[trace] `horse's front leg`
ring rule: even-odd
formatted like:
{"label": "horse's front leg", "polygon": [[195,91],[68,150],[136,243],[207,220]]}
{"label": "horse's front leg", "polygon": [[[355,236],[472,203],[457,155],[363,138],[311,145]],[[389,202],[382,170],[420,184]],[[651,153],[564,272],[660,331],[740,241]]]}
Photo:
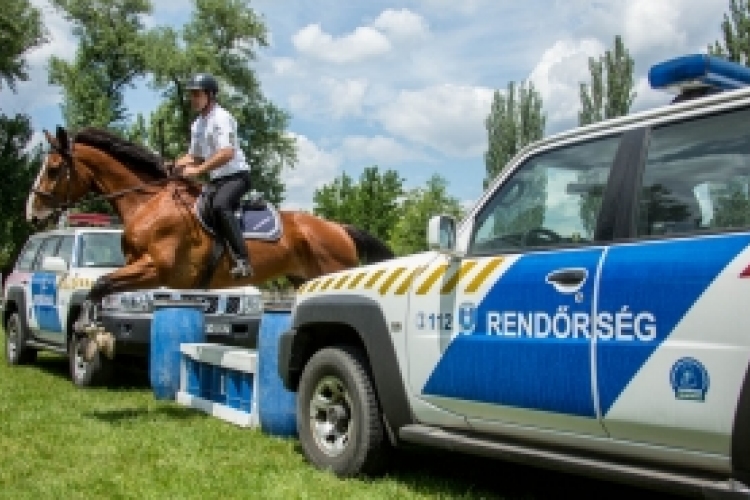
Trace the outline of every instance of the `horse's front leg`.
{"label": "horse's front leg", "polygon": [[82,316],[76,324],[75,330],[79,333],[88,335],[92,339],[83,355],[88,362],[93,358],[97,350],[101,350],[111,360],[114,356],[114,336],[109,332],[104,331],[103,327],[96,323],[96,308],[100,306],[102,298],[113,293],[157,287],[159,283],[159,278],[157,270],[149,256],[144,256],[139,260],[107,275],[102,276],[96,280],[89,292],[82,311]]}

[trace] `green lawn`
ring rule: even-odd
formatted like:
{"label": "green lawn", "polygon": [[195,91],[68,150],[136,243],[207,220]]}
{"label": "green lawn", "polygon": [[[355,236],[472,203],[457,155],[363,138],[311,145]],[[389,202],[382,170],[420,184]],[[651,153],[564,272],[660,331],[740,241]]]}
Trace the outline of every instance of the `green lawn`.
{"label": "green lawn", "polygon": [[341,480],[312,468],[304,461],[296,441],[269,437],[257,430],[243,429],[172,403],[153,400],[144,372],[126,371],[112,387],[93,390],[76,390],[68,379],[66,361],[59,356],[43,355],[34,366],[12,367],[0,363],[0,498],[79,498],[260,498],[264,499],[353,498],[371,499],[432,498],[558,498],[572,495],[590,497],[625,493],[629,496],[664,498],[644,492],[561,474],[514,466],[506,463],[432,451],[405,451],[396,456],[389,475],[381,478]]}

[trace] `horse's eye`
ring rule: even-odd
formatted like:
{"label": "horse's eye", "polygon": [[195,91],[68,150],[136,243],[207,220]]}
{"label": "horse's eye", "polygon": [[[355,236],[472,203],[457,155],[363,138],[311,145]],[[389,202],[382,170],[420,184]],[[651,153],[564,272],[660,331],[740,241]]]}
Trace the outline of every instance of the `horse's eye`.
{"label": "horse's eye", "polygon": [[47,177],[51,180],[56,180],[59,176],[60,170],[62,169],[58,168],[48,168],[46,173]]}

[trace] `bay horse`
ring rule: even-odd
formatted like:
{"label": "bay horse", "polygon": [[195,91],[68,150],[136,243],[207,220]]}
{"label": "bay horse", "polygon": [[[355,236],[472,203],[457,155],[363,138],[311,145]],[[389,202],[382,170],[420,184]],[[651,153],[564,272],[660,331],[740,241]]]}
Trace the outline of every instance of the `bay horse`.
{"label": "bay horse", "polygon": [[[84,128],[71,139],[64,127],[57,127],[55,136],[44,130],[50,149],[28,197],[26,215],[30,221],[44,219],[63,208],[68,208],[89,193],[97,193],[109,200],[124,225],[122,246],[127,265],[95,281],[87,298],[96,304],[107,294],[162,286],[178,289],[197,288],[212,252],[213,238],[203,227],[194,214],[193,207],[202,187],[197,182],[167,174],[161,157],[146,148],[102,129]],[[392,258],[394,254],[386,244],[364,231],[351,226],[329,221],[305,212],[279,210],[284,232],[278,241],[246,240],[255,274],[249,278],[235,279],[230,274],[229,252],[224,252],[208,282],[210,288],[260,284],[272,278],[287,277],[297,288],[305,281],[329,273],[357,266],[362,261],[372,263]]]}

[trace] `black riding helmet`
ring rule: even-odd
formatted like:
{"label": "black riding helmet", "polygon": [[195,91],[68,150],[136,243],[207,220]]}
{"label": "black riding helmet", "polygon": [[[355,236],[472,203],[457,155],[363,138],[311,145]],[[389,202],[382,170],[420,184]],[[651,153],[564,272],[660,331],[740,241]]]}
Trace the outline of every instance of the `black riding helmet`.
{"label": "black riding helmet", "polygon": [[203,90],[210,96],[214,97],[218,94],[219,88],[218,82],[215,77],[210,74],[204,73],[199,73],[192,76],[190,80],[187,82],[186,89],[189,90]]}

